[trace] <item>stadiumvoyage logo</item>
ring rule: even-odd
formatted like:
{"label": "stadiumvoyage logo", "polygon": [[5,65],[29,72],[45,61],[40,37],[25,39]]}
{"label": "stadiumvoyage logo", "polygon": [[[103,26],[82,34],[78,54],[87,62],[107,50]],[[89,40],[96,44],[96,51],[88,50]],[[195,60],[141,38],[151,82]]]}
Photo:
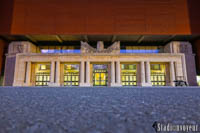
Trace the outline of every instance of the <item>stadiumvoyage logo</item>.
{"label": "stadiumvoyage logo", "polygon": [[152,126],[155,130],[157,132],[196,132],[200,131],[198,129],[198,125],[196,124],[178,124],[166,123],[162,123],[155,121]]}

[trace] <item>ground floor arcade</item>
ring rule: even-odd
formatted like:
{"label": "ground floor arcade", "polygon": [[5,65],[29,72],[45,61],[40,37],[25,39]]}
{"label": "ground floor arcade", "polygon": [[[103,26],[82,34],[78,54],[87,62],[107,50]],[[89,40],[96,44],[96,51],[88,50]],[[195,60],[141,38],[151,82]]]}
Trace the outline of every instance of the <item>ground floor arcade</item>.
{"label": "ground floor arcade", "polygon": [[80,55],[76,54],[18,54],[16,60],[15,72],[14,77],[14,86],[153,86],[174,86],[174,80],[180,77],[187,80],[184,54],[175,54],[162,53],[158,54],[122,54],[118,55],[94,54],[95,55],[87,54]]}

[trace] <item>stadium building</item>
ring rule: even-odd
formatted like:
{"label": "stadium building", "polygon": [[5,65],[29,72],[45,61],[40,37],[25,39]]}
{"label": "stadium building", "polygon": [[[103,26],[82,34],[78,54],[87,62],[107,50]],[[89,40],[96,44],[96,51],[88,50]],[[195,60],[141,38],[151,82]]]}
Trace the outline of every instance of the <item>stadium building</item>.
{"label": "stadium building", "polygon": [[197,86],[197,76],[200,72],[200,17],[198,8],[199,4],[198,0],[98,0],[33,0],[2,0],[0,3],[0,36],[1,58],[0,63],[3,86],[81,86],[85,87],[92,86],[174,86],[174,80],[184,80],[191,86]]}

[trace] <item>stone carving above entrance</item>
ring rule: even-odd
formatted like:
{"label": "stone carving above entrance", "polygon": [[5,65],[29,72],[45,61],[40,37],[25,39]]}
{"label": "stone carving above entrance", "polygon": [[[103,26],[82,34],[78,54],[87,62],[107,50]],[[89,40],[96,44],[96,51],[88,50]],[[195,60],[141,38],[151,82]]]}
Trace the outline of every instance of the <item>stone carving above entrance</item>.
{"label": "stone carving above entrance", "polygon": [[104,49],[104,45],[103,41],[98,41],[97,44],[97,48],[94,48],[91,46],[86,42],[81,41],[81,53],[113,53],[117,54],[120,53],[120,44],[119,40],[118,42],[115,42],[110,46],[106,49]]}

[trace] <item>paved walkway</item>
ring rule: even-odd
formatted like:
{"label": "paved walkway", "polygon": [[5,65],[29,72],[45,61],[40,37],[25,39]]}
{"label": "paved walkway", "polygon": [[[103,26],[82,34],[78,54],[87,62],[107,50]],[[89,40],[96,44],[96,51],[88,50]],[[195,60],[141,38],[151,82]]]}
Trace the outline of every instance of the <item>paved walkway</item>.
{"label": "paved walkway", "polygon": [[32,87],[26,88],[14,87],[9,87],[5,88],[0,88],[0,133],[156,133],[152,127],[152,124],[156,121],[165,123],[169,122],[175,124],[200,124],[200,88],[172,88],[168,87],[152,88],[143,88],[139,87],[131,88],[103,88],[99,87],[93,88],[36,88]]}

